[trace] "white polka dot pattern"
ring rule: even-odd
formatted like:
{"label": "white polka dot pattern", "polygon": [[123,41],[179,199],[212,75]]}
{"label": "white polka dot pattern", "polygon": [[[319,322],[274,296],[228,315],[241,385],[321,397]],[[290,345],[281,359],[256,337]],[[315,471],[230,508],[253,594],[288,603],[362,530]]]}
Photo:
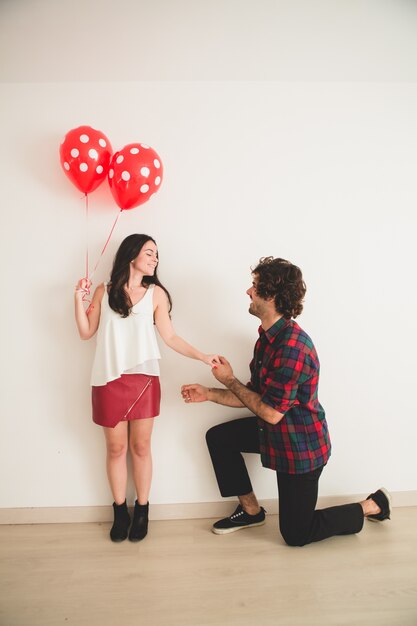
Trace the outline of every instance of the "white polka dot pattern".
{"label": "white polka dot pattern", "polygon": [[123,210],[131,209],[144,203],[158,190],[163,178],[163,167],[159,156],[150,146],[140,143],[134,143],[126,146],[114,154],[110,164],[108,179],[111,191],[119,207]]}
{"label": "white polka dot pattern", "polygon": [[60,156],[61,164],[66,174],[73,184],[81,191],[87,194],[97,188],[105,179],[109,170],[110,162],[112,154],[112,147],[107,137],[100,131],[88,126],[81,126],[71,130],[66,135],[63,142],[60,147]]}

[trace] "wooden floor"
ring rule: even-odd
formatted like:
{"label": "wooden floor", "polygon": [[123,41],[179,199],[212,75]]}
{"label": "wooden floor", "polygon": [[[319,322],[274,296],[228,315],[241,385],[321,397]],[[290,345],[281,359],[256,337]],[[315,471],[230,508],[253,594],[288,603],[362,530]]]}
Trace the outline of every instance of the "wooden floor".
{"label": "wooden floor", "polygon": [[61,624],[111,626],[152,625],[159,626],[248,625],[335,626],[339,625],[390,626],[417,626],[417,507],[395,508],[392,521],[381,524],[366,523],[360,535],[334,538],[301,548],[286,547],[277,531],[278,516],[268,516],[266,525],[219,537],[210,532],[210,520],[153,521],[147,538],[139,544],[112,544],[108,538],[109,524],[65,524],[0,526],[0,625],[5,626],[56,626]]}

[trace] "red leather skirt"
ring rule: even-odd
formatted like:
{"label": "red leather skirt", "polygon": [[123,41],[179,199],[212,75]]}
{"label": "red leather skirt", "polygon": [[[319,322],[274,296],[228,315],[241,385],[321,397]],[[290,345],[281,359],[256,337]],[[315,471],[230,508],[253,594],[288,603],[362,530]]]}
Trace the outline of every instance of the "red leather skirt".
{"label": "red leather skirt", "polygon": [[119,422],[154,417],[159,415],[161,395],[159,377],[142,374],[122,374],[121,377],[102,386],[92,386],[92,409],[93,421],[99,425],[114,428]]}

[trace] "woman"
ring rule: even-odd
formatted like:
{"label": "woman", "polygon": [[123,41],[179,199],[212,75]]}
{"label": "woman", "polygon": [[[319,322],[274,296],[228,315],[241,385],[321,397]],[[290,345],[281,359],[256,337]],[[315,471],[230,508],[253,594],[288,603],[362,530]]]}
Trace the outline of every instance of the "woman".
{"label": "woman", "polygon": [[[152,473],[151,440],[154,418],[159,415],[160,401],[159,364],[160,355],[154,329],[154,324],[166,345],[184,356],[200,360],[211,366],[219,362],[218,356],[204,354],[176,335],[170,317],[172,303],[170,295],[157,277],[158,255],[157,245],[152,237],[142,234],[133,234],[124,239],[116,254],[109,283],[99,285],[95,291],[90,307],[85,311],[82,296],[91,287],[87,279],[80,279],[75,289],[75,317],[81,339],[90,339],[98,330],[96,351],[91,380],[92,392],[93,421],[103,427],[107,452],[107,473],[113,497],[114,521],[110,534],[111,541],[123,541],[129,536],[130,541],[138,541],[146,537],[148,526],[149,495]],[[131,453],[136,497],[132,525],[126,502],[127,470],[127,452],[129,447]]]}

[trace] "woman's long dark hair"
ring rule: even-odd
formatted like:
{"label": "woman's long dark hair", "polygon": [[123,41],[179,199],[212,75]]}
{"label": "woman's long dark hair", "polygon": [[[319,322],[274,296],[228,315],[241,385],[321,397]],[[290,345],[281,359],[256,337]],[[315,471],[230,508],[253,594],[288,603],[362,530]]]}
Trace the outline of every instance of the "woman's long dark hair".
{"label": "woman's long dark hair", "polygon": [[[110,307],[124,318],[128,317],[132,308],[132,302],[124,287],[127,283],[130,275],[130,264],[138,255],[145,244],[150,241],[156,244],[155,240],[151,236],[144,234],[132,234],[123,240],[115,256],[109,284],[108,288],[109,302]],[[169,312],[172,308],[172,300],[168,291],[161,283],[157,277],[157,268],[152,276],[144,276],[142,280],[142,285],[146,287],[151,284],[157,285],[162,288],[168,297],[169,305]]]}

